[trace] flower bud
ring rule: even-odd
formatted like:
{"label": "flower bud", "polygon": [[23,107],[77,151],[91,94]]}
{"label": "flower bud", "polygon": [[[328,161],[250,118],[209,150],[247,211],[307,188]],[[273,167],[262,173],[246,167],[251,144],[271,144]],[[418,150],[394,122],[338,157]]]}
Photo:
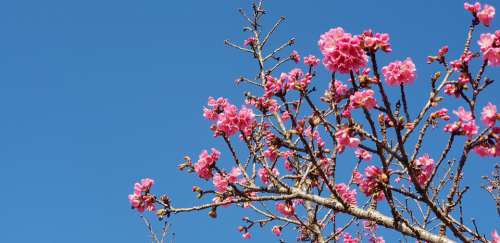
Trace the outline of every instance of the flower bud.
{"label": "flower bud", "polygon": [[208,214],[211,218],[216,218],[217,216],[216,207],[212,207]]}

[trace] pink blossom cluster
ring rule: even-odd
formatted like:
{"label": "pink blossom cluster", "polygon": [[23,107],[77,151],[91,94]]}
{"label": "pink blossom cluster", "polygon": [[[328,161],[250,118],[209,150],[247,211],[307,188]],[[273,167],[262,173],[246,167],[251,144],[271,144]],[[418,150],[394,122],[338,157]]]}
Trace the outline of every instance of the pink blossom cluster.
{"label": "pink blossom cluster", "polygon": [[307,55],[309,56],[304,57],[304,64],[310,66],[317,66],[320,62],[320,58],[319,60],[316,56],[312,55]]}
{"label": "pink blossom cluster", "polygon": [[217,192],[224,193],[226,192],[229,185],[231,184],[235,184],[238,180],[238,178],[241,174],[241,170],[238,168],[232,168],[231,173],[226,173],[224,172],[220,173],[216,173],[213,177],[213,183],[215,187]]}
{"label": "pink blossom cluster", "polygon": [[492,233],[492,243],[500,243],[500,236],[495,229]]}
{"label": "pink blossom cluster", "polygon": [[474,150],[479,156],[484,157],[496,157],[500,156],[500,127],[494,127],[492,131],[493,135],[492,134],[492,138],[488,139],[484,142],[474,147]]}
{"label": "pink blossom cluster", "polygon": [[326,68],[332,72],[347,73],[351,71],[356,71],[367,65],[368,58],[365,52],[361,46],[361,38],[358,36],[354,36],[349,33],[347,33],[340,27],[337,28],[331,29],[327,32],[321,35],[318,43],[321,51],[324,56],[323,59],[323,63]]}
{"label": "pink blossom cluster", "polygon": [[478,127],[473,117],[471,112],[467,111],[462,107],[459,107],[459,109],[455,111],[452,112],[459,117],[459,121],[449,124],[448,124],[444,127],[444,131],[446,132],[453,133],[461,135],[465,135],[469,137],[470,138],[475,135],[476,135],[478,131]]}
{"label": "pink blossom cluster", "polygon": [[154,211],[155,207],[154,202],[155,202],[155,198],[153,195],[149,194],[151,188],[154,184],[154,180],[153,180],[149,178],[144,178],[146,179],[142,179],[140,183],[135,183],[134,186],[134,192],[128,196],[128,198],[132,206],[132,208],[136,209],[140,212],[144,212],[146,210],[150,211]]}
{"label": "pink blossom cluster", "polygon": [[272,228],[272,232],[277,236],[279,236],[277,237],[281,236],[281,232],[282,228],[281,226],[273,226]]}
{"label": "pink blossom cluster", "polygon": [[358,238],[356,238],[352,237],[349,233],[344,233],[343,236],[343,242],[346,243],[359,243],[362,241]]}
{"label": "pink blossom cluster", "polygon": [[451,118],[450,117],[448,114],[448,109],[444,108],[441,109],[431,114],[431,117],[434,119],[441,119],[445,121],[447,121]]}
{"label": "pink blossom cluster", "polygon": [[297,68],[296,68],[294,69],[293,69],[289,72],[287,77],[288,77],[287,89],[289,90],[291,89],[295,89],[299,91],[305,91],[310,83],[312,79],[312,75],[309,73],[304,74],[304,73],[301,69]]}
{"label": "pink blossom cluster", "polygon": [[254,37],[250,37],[244,41],[244,46],[253,46],[257,41],[258,40]]}
{"label": "pink blossom cluster", "polygon": [[290,56],[290,59],[296,63],[299,63],[300,61],[300,57],[299,53],[295,50],[293,50]]}
{"label": "pink blossom cluster", "polygon": [[429,181],[434,169],[434,160],[431,158],[427,154],[423,156],[416,159],[415,158],[414,164],[416,168],[417,178],[416,178],[419,185],[423,188],[427,185],[428,181]]}
{"label": "pink blossom cluster", "polygon": [[482,53],[484,61],[485,60],[487,60],[489,65],[494,66],[500,66],[500,30],[498,30],[493,34],[489,33],[485,33],[481,34],[479,41],[478,39],[478,44]]}
{"label": "pink blossom cluster", "polygon": [[478,2],[474,3],[476,4],[471,4],[466,2],[465,4],[464,2],[464,9],[470,12],[477,17],[478,20],[486,26],[490,26],[493,19],[495,15],[495,9],[494,7],[487,4],[484,5],[482,9],[481,8],[481,4]]}
{"label": "pink blossom cluster", "polygon": [[307,128],[304,132],[304,135],[310,138],[315,140],[319,148],[324,148],[326,144],[322,138],[317,130],[311,131],[311,128]]}
{"label": "pink blossom cluster", "polygon": [[465,68],[466,64],[467,66],[471,60],[475,57],[473,52],[469,51],[466,51],[465,53],[461,55],[459,59],[449,62],[453,70],[458,72]]}
{"label": "pink blossom cluster", "polygon": [[294,217],[295,211],[295,207],[294,203],[287,201],[286,202],[282,202],[276,203],[276,210],[282,214],[288,217]]}
{"label": "pink blossom cluster", "polygon": [[[256,98],[252,97],[248,97],[245,101],[247,105],[251,105],[256,107],[256,109],[257,109],[263,113],[274,113],[278,111],[279,107],[278,102],[274,99],[263,97],[258,97]],[[245,134],[247,134],[252,129],[247,129]]]}
{"label": "pink blossom cluster", "polygon": [[355,152],[355,156],[360,159],[366,161],[370,161],[372,158],[372,154],[369,152],[361,148],[357,148]]}
{"label": "pink blossom cluster", "polygon": [[367,196],[373,196],[377,200],[383,200],[385,197],[383,192],[381,188],[381,183],[386,182],[387,178],[380,168],[372,165],[365,168],[364,178],[358,171],[353,171],[353,181],[359,186],[361,191]]}
{"label": "pink blossom cluster", "polygon": [[269,172],[271,172],[273,177],[278,177],[280,174],[277,168],[269,169],[269,170],[265,168],[260,168],[258,171],[258,175],[261,180],[262,183],[267,185],[270,182],[271,176]]}
{"label": "pink blossom cluster", "polygon": [[203,110],[203,115],[206,119],[216,122],[210,127],[215,133],[215,137],[220,135],[229,137],[235,134],[239,131],[243,132],[246,136],[250,134],[255,123],[255,116],[252,110],[245,107],[243,107],[238,111],[237,107],[229,103],[227,99],[221,97],[216,100],[215,98],[209,97],[208,105],[210,108],[205,107]]}
{"label": "pink blossom cluster", "polygon": [[350,205],[356,205],[357,203],[356,194],[357,196],[356,190],[349,190],[349,187],[344,183],[340,183],[335,185],[335,189],[336,191],[340,196],[343,201]]}
{"label": "pink blossom cluster", "polygon": [[389,42],[390,38],[388,34],[386,33],[373,33],[372,30],[367,30],[365,31],[364,31],[361,37],[363,41],[363,46],[372,50],[375,51],[379,49],[385,52],[391,52],[392,48]]}
{"label": "pink blossom cluster", "polygon": [[346,146],[349,147],[353,148],[357,147],[360,143],[359,139],[352,136],[352,130],[348,127],[345,127],[338,129],[336,133],[335,132],[335,137],[337,144],[337,149],[339,153],[343,152]]}
{"label": "pink blossom cluster", "polygon": [[483,108],[481,114],[481,120],[485,126],[489,127],[493,127],[495,124],[497,119],[500,119],[500,114],[498,113],[497,112],[497,107],[490,102],[488,102],[488,104],[484,107]]}
{"label": "pink blossom cluster", "polygon": [[212,178],[213,177],[212,170],[215,166],[216,162],[218,161],[220,157],[220,153],[217,149],[213,148],[211,150],[211,154],[209,154],[207,150],[203,150],[199,156],[199,160],[194,165],[194,169],[196,173],[197,173],[199,177],[207,180]]}
{"label": "pink blossom cluster", "polygon": [[375,93],[373,90],[369,89],[368,90],[358,91],[357,91],[352,95],[350,97],[350,107],[355,108],[365,108],[369,110],[374,108],[377,104],[375,97],[374,98]]}
{"label": "pink blossom cluster", "polygon": [[382,68],[382,72],[386,80],[389,85],[397,85],[401,84],[405,85],[413,83],[416,79],[416,69],[415,65],[411,59],[412,58],[407,58],[406,60],[402,61],[397,60]]}

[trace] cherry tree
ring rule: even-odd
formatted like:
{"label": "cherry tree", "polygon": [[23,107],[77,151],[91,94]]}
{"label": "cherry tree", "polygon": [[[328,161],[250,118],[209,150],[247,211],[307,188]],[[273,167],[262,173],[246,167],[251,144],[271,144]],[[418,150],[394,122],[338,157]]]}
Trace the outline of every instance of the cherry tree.
{"label": "cherry tree", "polygon": [[[251,11],[239,10],[247,24],[243,30],[250,36],[239,44],[226,39],[225,44],[254,58],[258,72],[255,77],[240,77],[236,83],[251,86],[244,96],[245,105],[237,106],[225,97],[209,98],[201,114],[209,122],[215,138],[223,141],[229,152],[225,155],[215,148],[204,150],[194,160],[187,156],[177,168],[193,175],[198,179],[212,182],[213,186],[206,188],[194,185],[192,190],[200,201],[199,205],[177,205],[168,195],[156,195],[152,191],[154,180],[147,178],[135,184],[133,194],[128,196],[133,208],[140,212],[153,211],[160,220],[182,213],[207,211],[210,217],[217,218],[217,211],[230,206],[240,208],[253,217],[244,217],[239,230],[245,240],[252,237],[252,230],[267,229],[279,239],[283,231],[296,235],[297,241],[323,242],[386,242],[377,229],[383,227],[421,242],[500,242],[497,231],[483,233],[475,220],[464,219],[464,200],[471,186],[464,184],[470,156],[474,153],[485,158],[495,158],[500,155],[500,128],[495,125],[500,116],[495,105],[490,102],[482,108],[477,105],[481,95],[494,81],[486,76],[487,70],[500,65],[500,30],[489,31],[496,9],[488,4],[464,4],[465,11],[471,12],[471,21],[460,57],[449,57],[447,46],[436,48],[437,52],[429,56],[427,62],[436,68],[436,73],[426,81],[426,77],[417,77],[417,68],[410,57],[385,64],[380,63],[376,57],[390,54],[392,50],[389,34],[367,30],[359,34],[352,34],[340,27],[330,29],[320,36],[318,44],[322,57],[310,55],[301,58],[297,51],[284,53],[295,41],[294,37],[268,52],[271,38],[285,19],[280,17],[266,32],[261,24],[266,13],[261,0],[252,5]],[[500,167],[492,162],[473,166],[490,166],[493,174],[484,177],[485,185],[471,185],[484,188],[494,200],[481,202],[495,204],[500,217]],[[431,90],[421,107],[409,104],[407,88],[415,82],[429,82]],[[441,133],[440,154],[432,156],[424,150],[430,132]],[[350,174],[347,179],[339,175],[337,166],[346,155],[352,157]],[[328,88],[315,97],[318,91],[314,83],[329,82]],[[318,72],[327,72],[332,77],[328,80],[318,79]],[[222,156],[233,165],[225,168],[219,162]],[[283,70],[283,63],[293,63],[296,67],[290,70]],[[446,108],[442,103],[449,99],[457,106]],[[478,40],[473,39],[473,31],[483,31]],[[398,95],[389,95],[391,89],[397,90]]]}

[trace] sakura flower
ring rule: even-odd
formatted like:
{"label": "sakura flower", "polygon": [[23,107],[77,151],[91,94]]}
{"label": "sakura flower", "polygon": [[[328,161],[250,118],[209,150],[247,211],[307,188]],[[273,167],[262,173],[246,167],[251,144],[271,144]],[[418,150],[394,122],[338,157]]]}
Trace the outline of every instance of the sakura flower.
{"label": "sakura flower", "polygon": [[343,242],[346,243],[359,243],[362,241],[358,238],[354,238],[348,233],[344,233],[343,238]]}
{"label": "sakura flower", "polygon": [[481,8],[481,6],[479,2],[474,3],[476,4],[471,4],[466,2],[465,4],[464,2],[464,9],[474,14],[478,12]]}
{"label": "sakura flower", "polygon": [[140,183],[135,183],[134,186],[134,192],[128,196],[128,198],[130,202],[132,207],[142,213],[146,210],[149,211],[153,211],[155,210],[155,206],[154,204],[155,200],[154,196],[149,194],[149,192],[151,188],[154,184],[154,180],[153,180],[149,178],[144,178],[146,179],[142,179]]}
{"label": "sakura flower", "polygon": [[396,85],[403,84],[405,85],[413,83],[416,79],[416,69],[415,65],[410,58],[405,59],[407,60],[401,61],[396,61],[389,64],[389,65],[382,68],[382,72],[386,80],[389,85]]}
{"label": "sakura flower", "polygon": [[281,226],[273,226],[272,228],[272,232],[277,236],[279,236],[277,237],[281,236],[281,232],[282,228]]}
{"label": "sakura flower", "polygon": [[492,243],[500,243],[500,237],[495,229],[492,233]]}
{"label": "sakura flower", "polygon": [[496,34],[486,33],[481,34],[480,38],[477,43],[480,47],[483,57],[484,60],[488,60],[488,64],[494,66],[500,66],[500,30],[498,30],[494,33]]}
{"label": "sakura flower", "polygon": [[374,97],[374,91],[370,89],[367,90],[354,92],[356,93],[350,96],[350,103],[353,108],[358,108],[363,107],[369,110],[372,109],[376,106],[377,102],[375,98]]}
{"label": "sakura flower", "polygon": [[213,174],[212,173],[212,169],[215,165],[216,161],[220,158],[220,152],[212,147],[211,153],[212,152],[210,155],[207,150],[203,150],[201,154],[199,156],[199,160],[194,165],[194,169],[200,178],[207,179],[207,180],[211,178],[212,178]]}
{"label": "sakura flower", "polygon": [[349,188],[346,184],[342,183],[338,184],[336,184],[335,187],[336,192],[338,193],[343,201],[350,205],[355,205],[357,204],[356,193],[357,195],[356,190],[349,190]]}
{"label": "sakura flower", "polygon": [[367,30],[362,33],[363,46],[366,48],[371,48],[372,50],[376,50],[380,49],[385,52],[391,52],[392,50],[391,46],[389,42],[390,38],[388,34],[386,33],[377,33],[373,34],[372,30]]}
{"label": "sakura flower", "polygon": [[495,8],[487,4],[485,4],[482,10],[477,13],[477,17],[481,23],[488,27],[490,26],[493,19],[495,15]]}
{"label": "sakura flower", "polygon": [[357,150],[356,148],[355,155],[356,157],[362,160],[369,161],[372,159],[372,154],[369,152],[363,149],[359,148]]}
{"label": "sakura flower", "polygon": [[300,61],[300,56],[297,51],[293,50],[290,56],[290,59],[296,63],[299,63]]}
{"label": "sakura flower", "polygon": [[335,138],[337,142],[338,146],[337,148],[339,152],[343,152],[343,151],[346,145],[347,146],[353,148],[357,147],[359,145],[360,141],[359,139],[351,136],[351,130],[349,127],[345,127],[340,129],[335,133]]}
{"label": "sakura flower", "polygon": [[353,171],[353,181],[359,186],[361,191],[367,196],[373,196],[377,200],[383,200],[385,197],[383,192],[381,189],[381,183],[387,183],[387,176],[383,173],[381,169],[375,166],[369,166],[365,168],[365,178],[357,171]]}
{"label": "sakura flower", "polygon": [[318,43],[321,51],[324,56],[323,61],[324,66],[331,72],[348,73],[352,70],[356,71],[365,66],[366,66],[368,58],[361,46],[360,38],[353,36],[349,33],[344,32],[342,28],[339,27],[331,30],[321,35]]}
{"label": "sakura flower", "polygon": [[433,172],[434,168],[434,160],[429,157],[427,154],[421,157],[420,157],[415,160],[414,164],[417,170],[417,179],[418,183],[422,188],[426,186]]}
{"label": "sakura flower", "polygon": [[[260,168],[258,171],[258,175],[260,178],[263,184],[269,184],[271,178],[269,173],[267,169],[263,168]],[[278,177],[280,173],[279,172],[276,167],[271,170],[271,172],[274,177]]]}
{"label": "sakura flower", "polygon": [[277,203],[276,206],[276,210],[282,214],[288,217],[293,217],[295,213],[295,208],[293,204],[288,202],[284,202],[286,203]]}
{"label": "sakura flower", "polygon": [[243,234],[242,235],[243,239],[250,239],[252,235],[248,232],[247,232]]}
{"label": "sakura flower", "polygon": [[463,108],[465,107],[459,107],[459,109],[455,111],[453,111],[454,114],[458,116],[459,120],[462,122],[468,122],[472,120],[473,119],[472,114],[470,111],[467,111]]}
{"label": "sakura flower", "polygon": [[248,45],[253,46],[257,41],[258,40],[254,37],[250,37],[244,41],[244,46],[250,46]]}
{"label": "sakura flower", "polygon": [[320,60],[316,57],[313,55],[307,55],[309,56],[304,57],[304,64],[310,66],[317,66],[320,62]]}
{"label": "sakura flower", "polygon": [[218,192],[222,193],[226,192],[229,185],[232,184],[236,183],[238,181],[238,177],[242,174],[239,168],[233,168],[230,174],[224,173],[216,173],[213,177],[213,183],[217,191]]}
{"label": "sakura flower", "polygon": [[483,108],[481,115],[481,120],[485,125],[489,127],[493,127],[494,126],[497,119],[497,107],[490,102]]}

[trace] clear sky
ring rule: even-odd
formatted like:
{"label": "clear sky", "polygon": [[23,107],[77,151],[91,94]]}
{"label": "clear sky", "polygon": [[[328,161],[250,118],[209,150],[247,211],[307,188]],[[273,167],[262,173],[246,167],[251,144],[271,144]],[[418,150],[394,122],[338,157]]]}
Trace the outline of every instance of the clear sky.
{"label": "clear sky", "polygon": [[[146,242],[148,236],[136,212],[131,210],[127,198],[135,181],[147,176],[156,179],[154,192],[168,192],[176,206],[187,206],[196,203],[190,187],[200,182],[193,176],[179,172],[175,167],[186,153],[196,158],[201,149],[218,146],[201,115],[201,109],[209,96],[228,96],[235,104],[241,104],[244,87],[235,87],[234,80],[241,75],[253,75],[256,68],[251,58],[222,44],[227,37],[240,44],[248,36],[240,31],[243,22],[236,9],[249,6],[249,1],[221,0],[216,1],[128,0],[93,0],[79,1],[57,0],[16,0],[0,2],[0,180],[3,186],[0,201],[0,242],[60,243],[65,242]],[[280,15],[287,16],[287,22],[274,38],[276,46],[291,36],[297,37],[297,49],[301,55],[320,54],[316,43],[320,34],[333,27],[342,26],[350,33],[359,33],[367,28],[390,33],[394,51],[382,59],[382,63],[411,56],[417,65],[419,80],[411,87],[410,102],[421,104],[428,93],[428,78],[438,67],[425,64],[426,55],[435,53],[443,44],[448,44],[453,57],[462,50],[466,30],[471,18],[463,9],[463,2],[454,0],[430,1],[278,1],[268,2],[268,27]],[[209,219],[205,213],[177,216],[172,221],[178,242],[236,242],[242,238],[236,230],[242,215],[233,209],[221,212],[218,220]],[[488,235],[498,220],[494,215],[493,203],[479,188],[472,188],[468,217],[485,218],[480,224]],[[472,185],[477,185],[481,177],[493,168],[493,160],[483,160],[474,155],[466,168]],[[268,228],[261,234],[256,234],[251,242],[274,242]],[[490,100],[498,105],[498,87],[496,83],[480,104]],[[497,16],[491,29],[480,27],[476,34],[497,29],[500,22]],[[487,75],[495,79],[499,72],[490,70]],[[317,79],[321,88],[328,81]],[[431,146],[442,148],[442,142],[437,142]],[[474,198],[488,199],[475,203]],[[429,148],[430,154],[438,152]]]}

